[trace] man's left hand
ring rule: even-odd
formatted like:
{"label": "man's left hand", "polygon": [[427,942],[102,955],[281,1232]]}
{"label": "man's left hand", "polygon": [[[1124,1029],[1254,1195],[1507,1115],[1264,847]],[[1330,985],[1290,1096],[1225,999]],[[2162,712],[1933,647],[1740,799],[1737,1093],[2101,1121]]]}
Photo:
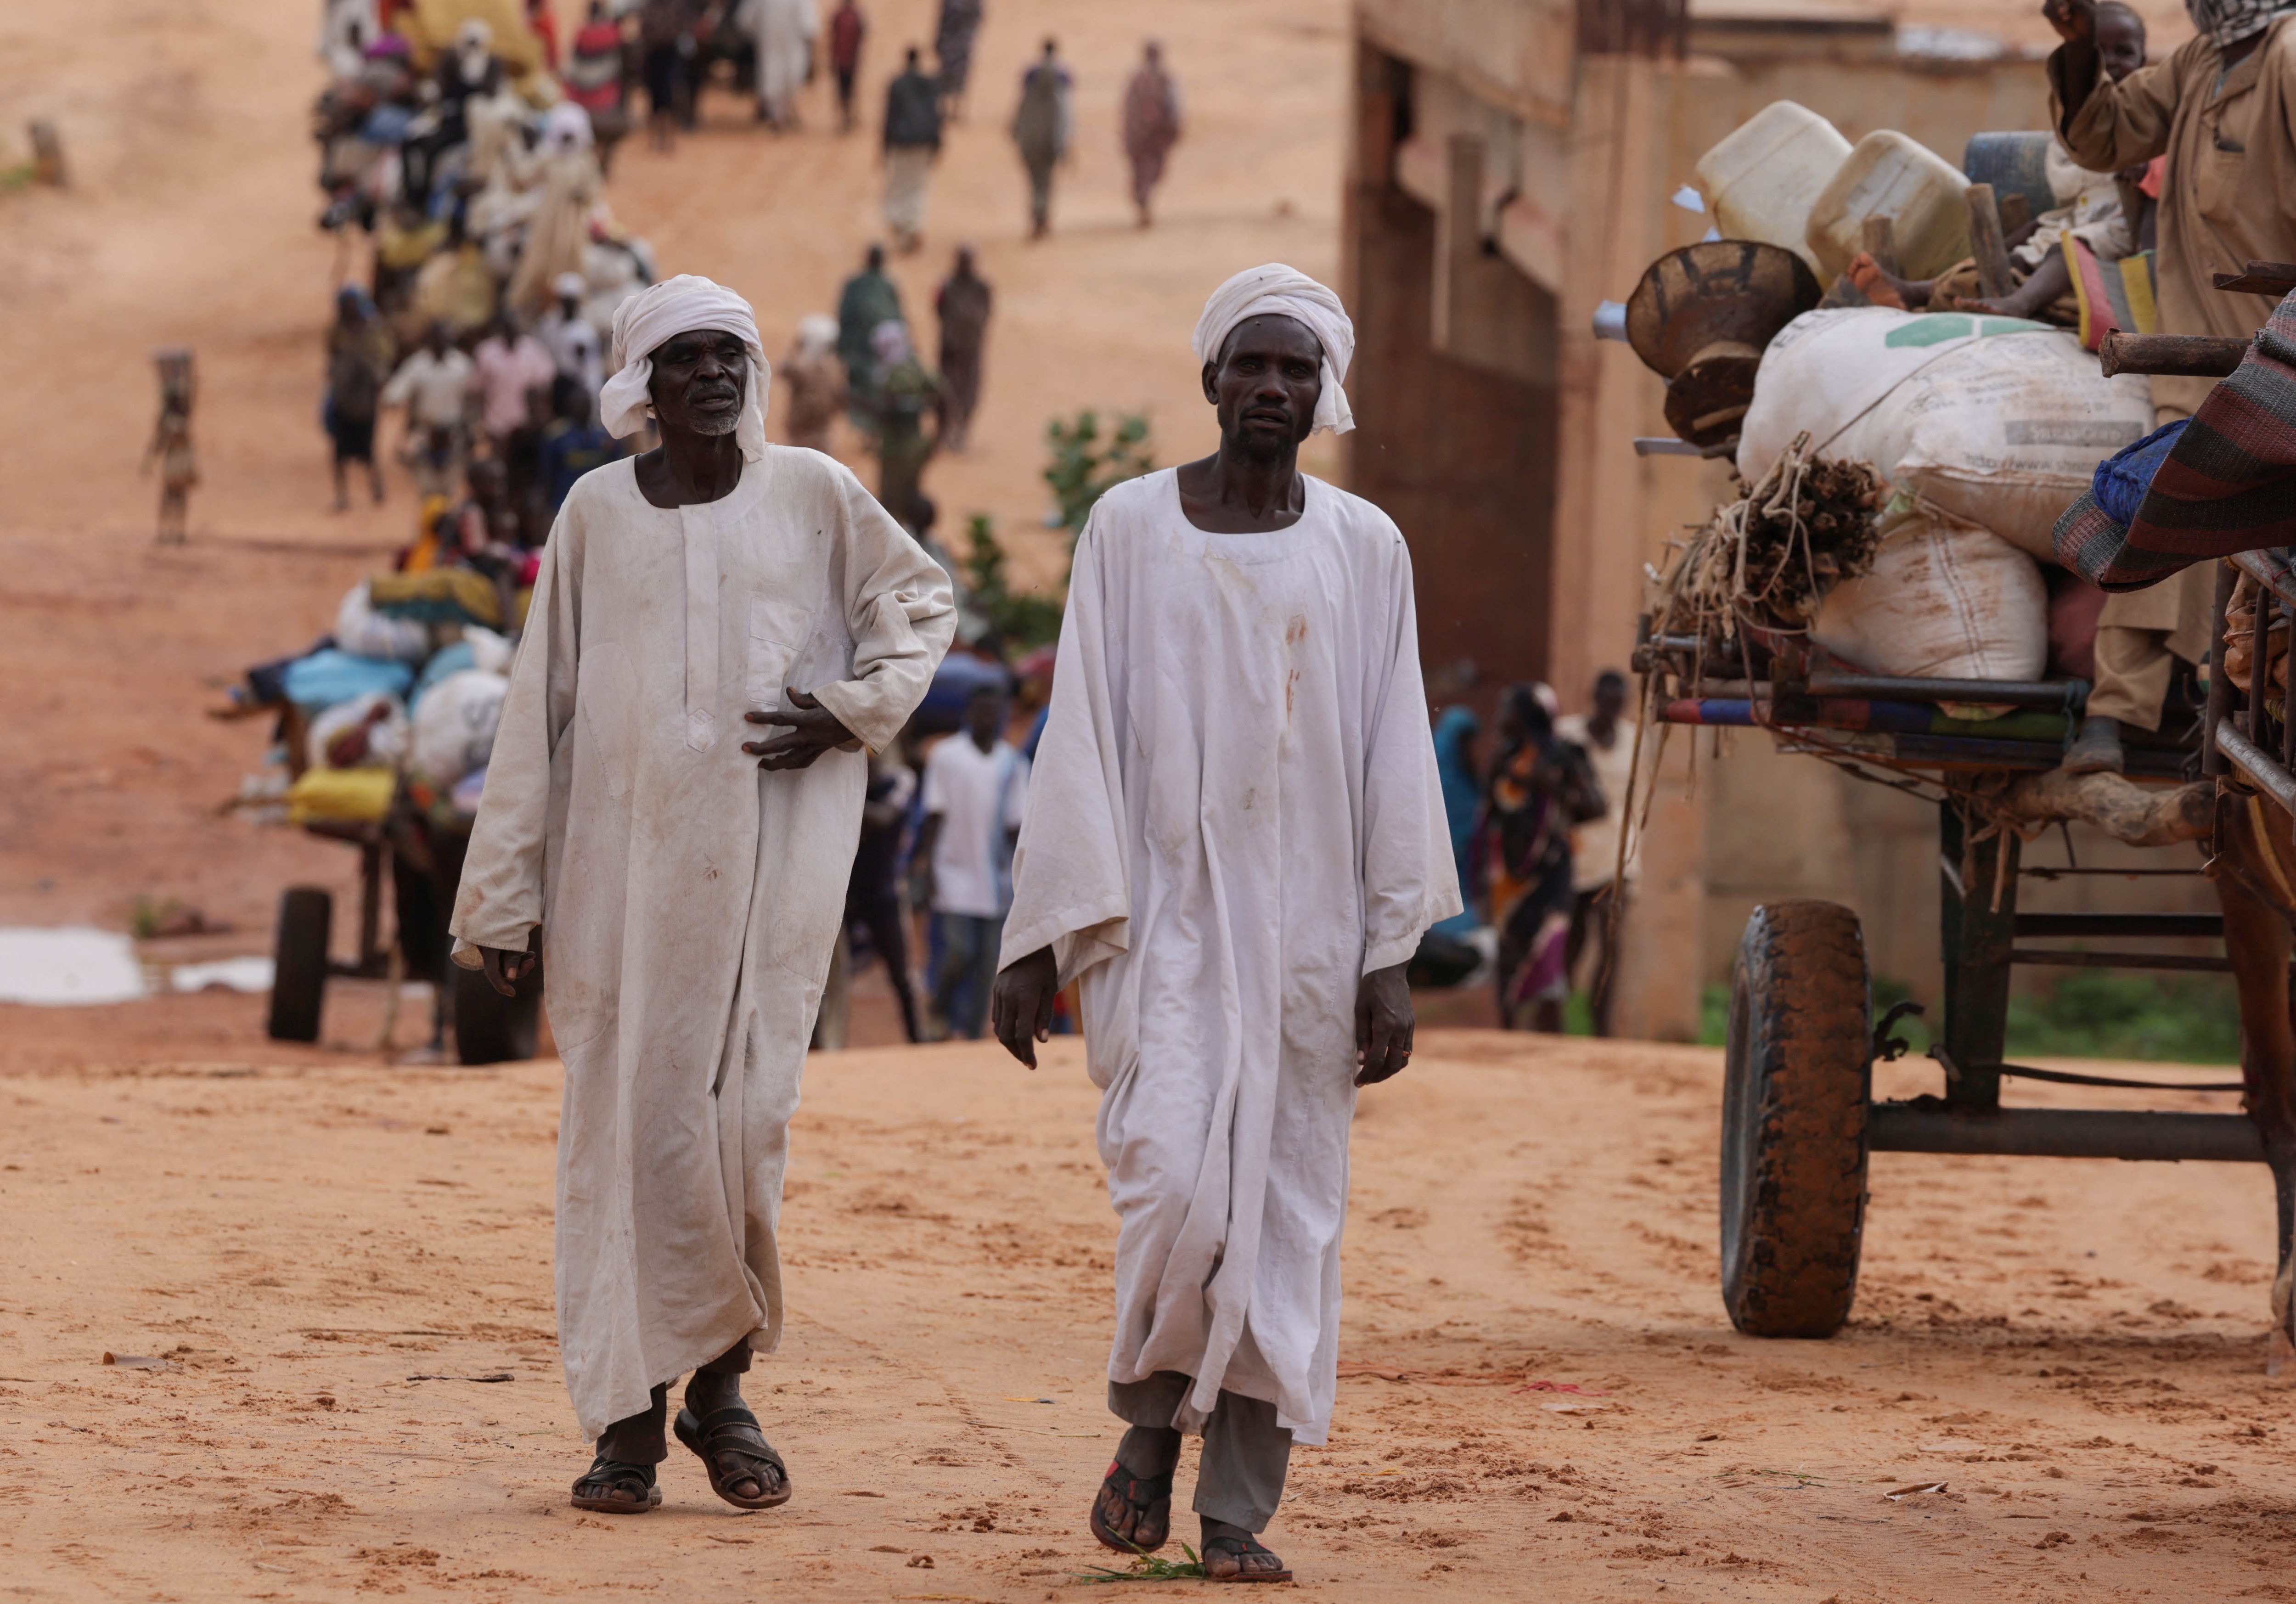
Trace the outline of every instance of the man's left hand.
{"label": "man's left hand", "polygon": [[759,757],[759,768],[768,770],[806,769],[822,754],[831,749],[857,750],[860,743],[835,715],[822,706],[816,698],[794,688],[784,688],[787,707],[778,710],[749,712],[744,716],[747,723],[788,726],[762,741],[744,743],[742,751]]}
{"label": "man's left hand", "polygon": [[1365,974],[1360,979],[1356,1007],[1357,1038],[1359,1067],[1355,1084],[1359,1086],[1374,1084],[1392,1077],[1407,1065],[1413,1048],[1414,1016],[1404,964],[1397,964]]}

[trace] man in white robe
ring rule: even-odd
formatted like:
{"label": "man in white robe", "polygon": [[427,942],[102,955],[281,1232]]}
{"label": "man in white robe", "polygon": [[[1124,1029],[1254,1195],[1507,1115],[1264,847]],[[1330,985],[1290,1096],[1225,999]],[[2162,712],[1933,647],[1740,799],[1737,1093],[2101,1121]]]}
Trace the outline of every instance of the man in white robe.
{"label": "man in white robe", "polygon": [[[562,1355],[576,1412],[598,1456],[573,1490],[577,1507],[620,1513],[658,1506],[668,1384],[693,1371],[675,1429],[726,1502],[751,1510],[786,1502],[790,1477],[738,1391],[752,1350],[775,1345],[783,1314],[776,1232],[788,1137],[804,1056],[840,923],[868,775],[862,746],[884,747],[921,700],[954,632],[951,590],[941,569],[833,459],[764,439],[768,372],[748,304],[707,280],[682,275],[631,298],[613,319],[614,373],[600,397],[606,426],[625,438],[654,414],[663,445],[578,479],[545,546],[452,919],[457,959],[506,990],[545,956],[553,1028],[565,1069],[557,1183],[556,1280]],[[744,744],[743,722],[780,729]]]}
{"label": "man in white robe", "polygon": [[755,83],[758,119],[779,130],[797,126],[797,93],[810,78],[811,58],[820,27],[816,0],[744,0],[738,12],[755,45]]}
{"label": "man in white robe", "polygon": [[1255,1537],[1274,1516],[1292,1443],[1323,1444],[1334,1402],[1349,1130],[1358,1087],[1393,1076],[1409,1059],[1413,1016],[1403,970],[1425,929],[1461,909],[1422,683],[1408,552],[1393,522],[1370,503],[1298,471],[1297,447],[1315,429],[1351,427],[1342,381],[1353,331],[1335,295],[1286,266],[1239,274],[1212,296],[1193,342],[1222,437],[1214,456],[1119,485],[1099,500],[1079,539],[1044,737],[1019,846],[993,1008],[998,1038],[1032,1068],[1058,986],[1078,981],[1091,1075],[1104,1093],[1097,1135],[1119,1223],[1110,1407],[1130,1425],[1094,1505],[1090,1527],[1110,1547],[1154,1549],[1168,1536],[1171,1480],[1185,1431],[1204,1438],[1195,1494],[1208,1575],[1219,1581],[1276,1581],[1291,1574]]}

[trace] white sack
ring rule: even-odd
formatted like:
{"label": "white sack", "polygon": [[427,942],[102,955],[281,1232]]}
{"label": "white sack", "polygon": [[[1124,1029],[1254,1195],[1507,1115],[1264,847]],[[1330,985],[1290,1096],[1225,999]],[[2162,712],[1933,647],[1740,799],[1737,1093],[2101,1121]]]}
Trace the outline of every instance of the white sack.
{"label": "white sack", "polygon": [[1810,631],[1815,642],[1867,672],[1882,675],[2030,681],[2042,677],[2047,650],[2047,593],[2035,560],[1983,528],[1931,507],[1916,507],[1886,524],[1874,566],[1865,576],[1837,584],[1826,595]]}
{"label": "white sack", "polygon": [[509,680],[502,674],[472,667],[446,675],[426,692],[414,713],[409,762],[411,769],[443,788],[452,789],[465,775],[488,763]]}
{"label": "white sack", "polygon": [[361,580],[344,593],[332,630],[339,649],[357,656],[414,663],[421,663],[431,652],[429,626],[418,621],[394,618],[373,610],[367,580]]}
{"label": "white sack", "polygon": [[2051,560],[2053,528],[2065,507],[2088,488],[2097,462],[2147,434],[2153,425],[2149,383],[2140,375],[2103,378],[2096,359],[2069,332],[2019,319],[1853,307],[1806,314],[1779,333],[1764,353],[1738,453],[1739,471],[1752,483],[1804,430],[1824,456],[1867,462],[1893,487],[1988,529],[2035,556]]}
{"label": "white sack", "polygon": [[381,692],[373,692],[328,708],[313,721],[308,733],[307,752],[310,768],[333,768],[326,751],[336,737],[356,725],[367,724],[379,709],[382,715],[369,729],[366,752],[359,761],[345,766],[355,768],[394,768],[407,751],[409,731],[407,717],[397,699]]}

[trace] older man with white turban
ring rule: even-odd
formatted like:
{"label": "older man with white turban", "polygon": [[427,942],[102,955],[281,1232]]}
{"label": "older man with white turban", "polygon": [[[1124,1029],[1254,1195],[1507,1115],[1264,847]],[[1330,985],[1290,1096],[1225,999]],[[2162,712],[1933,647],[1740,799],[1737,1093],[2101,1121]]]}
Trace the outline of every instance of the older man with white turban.
{"label": "older man with white turban", "polygon": [[883,748],[919,703],[954,633],[951,592],[943,572],[835,461],[765,440],[769,375],[749,305],[709,280],[681,275],[632,297],[617,313],[602,416],[619,437],[655,418],[662,445],[578,479],[550,537],[514,667],[452,922],[457,959],[506,991],[546,957],[552,1026],[566,1072],[558,1158],[556,1271],[561,1351],[576,1412],[598,1454],[573,1490],[577,1508],[631,1514],[658,1506],[668,1384],[693,1371],[675,1427],[723,1499],[746,1510],[785,1502],[791,1479],[738,1390],[752,1351],[775,1346],[783,1313],[776,1234],[790,1121],[808,1039],[840,926],[868,775],[861,747]]}
{"label": "older man with white turban", "polygon": [[1373,504],[1298,471],[1297,448],[1314,430],[1353,426],[1343,389],[1354,332],[1336,295],[1291,268],[1274,264],[1235,275],[1211,296],[1193,341],[1221,436],[1214,455],[1116,486],[1097,503],[1078,544],[1047,726],[1036,760],[993,1004],[997,1036],[1031,1068],[1059,986],[1078,982],[1090,1074],[1103,1092],[1098,1137],[1119,1223],[1110,1407],[1130,1428],[1093,1505],[1089,1526],[1111,1548],[1153,1550],[1166,1542],[1183,1432],[1203,1438],[1194,1499],[1208,1575],[1218,1581],[1277,1581],[1291,1574],[1257,1539],[1280,1500],[1292,1443],[1323,1444],[1334,1403],[1349,1131],[1358,1088],[1394,1076],[1409,1059],[1414,1019],[1403,970],[1426,928],[1461,909],[1422,686],[1408,552],[1395,525]]}

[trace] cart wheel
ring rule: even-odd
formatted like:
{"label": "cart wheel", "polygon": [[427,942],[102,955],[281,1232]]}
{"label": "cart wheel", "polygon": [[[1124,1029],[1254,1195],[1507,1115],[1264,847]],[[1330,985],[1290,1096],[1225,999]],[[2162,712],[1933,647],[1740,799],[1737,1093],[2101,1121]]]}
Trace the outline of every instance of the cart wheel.
{"label": "cart wheel", "polygon": [[312,1043],[319,1039],[325,983],[328,976],[332,917],[332,896],[324,888],[294,887],[283,893],[275,942],[275,978],[270,1001],[266,1034],[275,1040]]}
{"label": "cart wheel", "polygon": [[1835,1333],[1849,1313],[1857,1281],[1867,1174],[1866,1117],[1871,1084],[1871,994],[1860,927],[1852,911],[1831,903],[1798,900],[1759,906],[1748,922],[1735,964],[1728,1031],[1720,1161],[1723,1293],[1733,1323],[1750,1336],[1823,1338]]}
{"label": "cart wheel", "polygon": [[517,996],[506,998],[496,992],[482,972],[451,964],[453,1020],[458,1061],[466,1066],[528,1060],[534,1056],[538,1036],[542,977],[539,964],[517,983]]}

